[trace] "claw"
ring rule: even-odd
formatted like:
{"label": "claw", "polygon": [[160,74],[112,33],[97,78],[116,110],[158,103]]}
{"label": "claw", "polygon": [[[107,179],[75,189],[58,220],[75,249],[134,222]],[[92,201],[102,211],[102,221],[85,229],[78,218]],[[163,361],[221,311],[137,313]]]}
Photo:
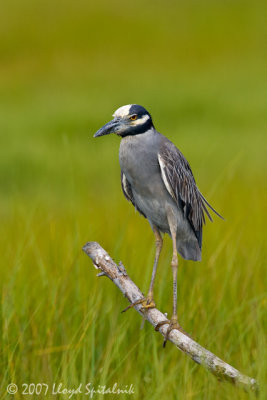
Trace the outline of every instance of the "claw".
{"label": "claw", "polygon": [[127,311],[128,309],[132,308],[137,305],[140,304],[142,304],[141,310],[144,311],[147,309],[151,308],[155,308],[156,306],[153,298],[148,297],[144,297],[138,300],[133,303],[132,303],[123,310],[121,311],[122,313]]}

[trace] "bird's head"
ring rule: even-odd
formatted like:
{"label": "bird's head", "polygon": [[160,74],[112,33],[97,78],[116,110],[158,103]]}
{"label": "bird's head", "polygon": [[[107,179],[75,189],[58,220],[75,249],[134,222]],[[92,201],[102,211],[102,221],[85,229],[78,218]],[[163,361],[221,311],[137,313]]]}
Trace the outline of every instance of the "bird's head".
{"label": "bird's head", "polygon": [[144,133],[153,127],[153,124],[151,116],[145,108],[139,105],[133,104],[123,106],[116,110],[113,115],[114,119],[107,123],[94,134],[94,138],[112,133],[118,134],[116,135],[123,137],[131,135],[135,135]]}

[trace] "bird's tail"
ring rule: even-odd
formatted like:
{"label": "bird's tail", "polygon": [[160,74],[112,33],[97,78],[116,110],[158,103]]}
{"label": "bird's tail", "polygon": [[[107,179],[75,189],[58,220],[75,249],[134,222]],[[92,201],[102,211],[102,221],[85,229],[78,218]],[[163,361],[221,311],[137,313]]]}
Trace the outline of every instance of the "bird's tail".
{"label": "bird's tail", "polygon": [[178,240],[177,238],[177,248],[178,252],[185,260],[200,261],[201,261],[201,250],[198,243],[197,239],[185,240],[184,241],[179,238]]}
{"label": "bird's tail", "polygon": [[214,221],[213,220],[206,206],[207,206],[219,217],[224,220],[224,218],[212,207],[201,193],[200,191],[199,193],[201,197],[202,207],[210,220],[210,221]]}

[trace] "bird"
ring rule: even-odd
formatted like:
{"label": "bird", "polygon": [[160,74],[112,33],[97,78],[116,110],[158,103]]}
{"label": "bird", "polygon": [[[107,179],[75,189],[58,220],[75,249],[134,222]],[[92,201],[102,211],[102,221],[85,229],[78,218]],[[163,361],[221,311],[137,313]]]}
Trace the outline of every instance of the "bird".
{"label": "bird", "polygon": [[223,218],[208,202],[201,193],[198,188],[188,161],[173,143],[166,137],[156,130],[150,113],[142,106],[135,104],[129,104],[118,108],[113,115],[113,119],[102,127],[93,136],[99,137],[113,133],[120,137],[119,159],[121,170],[121,184],[123,193],[127,200],[131,202],[137,211],[147,219],[154,233],[156,248],[151,280],[147,296],[130,304],[123,312],[141,303],[144,313],[147,309],[156,307],[154,299],[154,284],[159,258],[163,243],[163,236],[166,232],[172,239],[172,256],[171,263],[173,278],[173,296],[172,317],[161,322],[154,328],[158,330],[163,324],[168,324],[163,344],[164,348],[171,331],[175,328],[188,335],[179,324],[177,313],[177,288],[178,254],[185,260],[200,261],[202,248],[202,229],[205,222],[205,215],[212,221],[210,209],[219,217]]}

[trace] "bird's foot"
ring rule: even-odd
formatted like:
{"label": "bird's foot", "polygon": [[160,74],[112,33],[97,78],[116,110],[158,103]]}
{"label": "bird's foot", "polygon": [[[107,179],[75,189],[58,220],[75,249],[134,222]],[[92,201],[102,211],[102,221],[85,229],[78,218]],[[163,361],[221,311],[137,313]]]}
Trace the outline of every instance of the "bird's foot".
{"label": "bird's foot", "polygon": [[132,308],[137,305],[140,304],[142,304],[141,310],[144,311],[150,308],[155,308],[156,306],[153,297],[149,296],[148,296],[140,299],[131,304],[123,310],[122,311],[122,312],[126,312],[128,309]]}
{"label": "bird's foot", "polygon": [[165,348],[167,340],[168,340],[170,332],[174,329],[176,329],[183,333],[185,335],[191,338],[191,336],[179,325],[178,321],[177,316],[172,316],[171,320],[167,320],[160,322],[156,325],[155,330],[158,331],[160,327],[166,324],[169,324],[168,328],[164,337],[163,347]]}

